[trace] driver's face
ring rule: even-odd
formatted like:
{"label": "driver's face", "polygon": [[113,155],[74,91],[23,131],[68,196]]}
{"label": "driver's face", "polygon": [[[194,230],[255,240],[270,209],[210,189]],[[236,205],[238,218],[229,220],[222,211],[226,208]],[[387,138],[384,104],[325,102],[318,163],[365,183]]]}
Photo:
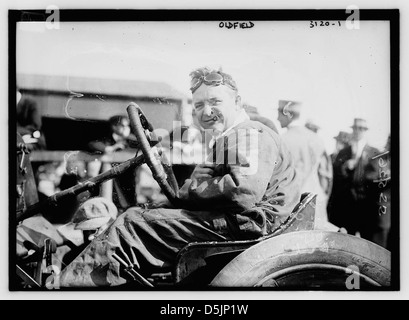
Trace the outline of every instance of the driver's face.
{"label": "driver's face", "polygon": [[234,123],[241,109],[240,102],[240,97],[232,90],[224,85],[216,86],[209,86],[202,84],[192,95],[193,106],[196,112],[196,116],[199,123],[204,129],[213,129],[222,132],[234,125]]}

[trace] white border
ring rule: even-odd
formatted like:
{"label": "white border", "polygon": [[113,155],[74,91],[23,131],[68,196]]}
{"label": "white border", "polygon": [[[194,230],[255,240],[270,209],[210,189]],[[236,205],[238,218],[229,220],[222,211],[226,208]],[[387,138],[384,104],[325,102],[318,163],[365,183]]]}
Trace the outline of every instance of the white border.
{"label": "white border", "polygon": [[408,28],[409,14],[408,1],[401,0],[391,1],[306,1],[299,0],[271,1],[255,0],[251,1],[235,0],[221,2],[216,0],[194,1],[182,1],[150,0],[130,1],[118,0],[114,2],[68,0],[60,1],[38,1],[22,0],[14,1],[8,0],[0,4],[2,26],[0,30],[3,41],[3,48],[1,52],[1,73],[2,77],[0,83],[2,89],[0,115],[0,135],[3,147],[6,151],[0,158],[1,177],[3,201],[0,201],[2,210],[0,261],[0,299],[5,300],[29,300],[33,299],[56,300],[64,299],[135,300],[183,300],[187,299],[200,300],[226,299],[265,300],[320,299],[324,300],[341,299],[372,299],[376,300],[407,299],[409,295],[408,268],[407,246],[408,238],[407,198],[405,194],[408,189],[408,167],[403,165],[408,162],[408,144],[404,142],[409,135],[406,122],[409,118],[409,108],[401,108],[400,112],[401,140],[400,152],[401,156],[400,180],[401,200],[400,208],[401,248],[401,290],[397,292],[255,292],[251,291],[235,292],[191,292],[66,292],[8,292],[8,285],[8,185],[7,181],[8,177],[8,85],[8,9],[44,9],[50,5],[56,5],[62,9],[90,9],[95,8],[118,9],[265,9],[338,9],[345,8],[349,5],[355,5],[362,9],[400,9],[400,84],[400,106],[409,106],[407,93],[409,68],[405,59],[409,56],[408,47]]}

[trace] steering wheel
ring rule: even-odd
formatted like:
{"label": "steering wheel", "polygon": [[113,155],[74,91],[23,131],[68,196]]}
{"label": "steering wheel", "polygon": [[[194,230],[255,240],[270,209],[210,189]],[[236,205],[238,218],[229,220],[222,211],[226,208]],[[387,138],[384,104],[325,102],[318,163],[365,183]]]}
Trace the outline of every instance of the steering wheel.
{"label": "steering wheel", "polygon": [[178,184],[176,179],[170,162],[166,156],[162,151],[162,148],[159,142],[157,144],[158,139],[153,132],[153,127],[146,118],[140,107],[136,103],[132,102],[128,105],[127,110],[130,121],[131,128],[137,139],[146,162],[151,171],[154,178],[157,182],[165,195],[174,206],[180,206],[179,191]]}

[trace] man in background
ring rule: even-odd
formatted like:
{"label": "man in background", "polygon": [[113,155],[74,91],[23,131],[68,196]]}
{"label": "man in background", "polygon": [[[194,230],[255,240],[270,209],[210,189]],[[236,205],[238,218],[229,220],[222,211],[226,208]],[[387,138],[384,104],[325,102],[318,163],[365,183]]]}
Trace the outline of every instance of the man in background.
{"label": "man in background", "polygon": [[310,119],[308,119],[305,124],[305,127],[314,132],[314,133],[318,133],[318,132],[321,128],[314,120]]}
{"label": "man in background", "polygon": [[359,118],[355,118],[352,127],[353,132],[350,145],[339,151],[334,163],[334,181],[333,192],[329,203],[330,217],[330,221],[345,228],[350,234],[359,235],[366,239],[371,240],[373,236],[376,221],[378,213],[376,198],[376,176],[378,171],[376,165],[372,159],[378,155],[379,151],[367,143],[366,136],[368,128],[366,120]]}
{"label": "man in background", "polygon": [[352,138],[351,134],[345,131],[340,131],[337,136],[334,137],[335,141],[335,149],[331,156],[332,163],[334,164],[336,158],[340,150],[341,150],[349,146],[351,138]]}
{"label": "man in background", "polygon": [[[319,181],[321,186],[324,191],[326,198],[327,203],[332,190],[333,178],[333,172],[332,161],[330,156],[325,150],[325,154],[321,158],[318,168],[318,173]],[[306,121],[305,126],[307,128],[313,132],[318,135],[321,128],[316,121],[310,119]]]}
{"label": "man in background", "polygon": [[[137,145],[136,138],[131,132],[129,118],[124,115],[115,115],[109,118],[108,123],[110,131],[109,135],[100,139],[89,142],[88,147],[91,152],[99,154],[110,154],[121,151],[126,149],[133,148]],[[120,176],[112,180],[113,186],[110,189],[108,184],[103,185],[107,190],[101,191],[102,195],[106,197],[112,194],[112,200],[122,211],[130,206],[135,205],[137,201],[135,192],[136,180],[140,171]],[[98,161],[92,161],[87,164],[87,170],[90,177],[96,176],[101,172],[109,171],[116,163],[106,163],[102,164]]]}
{"label": "man in background", "polygon": [[[321,165],[328,160],[326,150],[323,142],[316,133],[307,128],[300,118],[302,106],[300,101],[279,100],[278,111],[278,120],[282,128],[288,129],[281,136],[284,142],[290,150],[294,163],[296,172],[301,182],[301,192],[311,192],[317,195],[316,218],[315,222],[316,228],[325,230],[338,231],[339,228],[329,223],[326,208],[330,185],[322,185],[320,181],[320,175],[321,177],[320,168],[329,167]],[[327,175],[333,175],[330,171]]]}
{"label": "man in background", "polygon": [[26,145],[29,150],[42,150],[46,149],[46,143],[44,135],[42,131],[42,119],[40,111],[36,102],[31,98],[22,96],[22,94],[17,90],[17,104],[16,113],[17,127],[17,131],[22,137]]}

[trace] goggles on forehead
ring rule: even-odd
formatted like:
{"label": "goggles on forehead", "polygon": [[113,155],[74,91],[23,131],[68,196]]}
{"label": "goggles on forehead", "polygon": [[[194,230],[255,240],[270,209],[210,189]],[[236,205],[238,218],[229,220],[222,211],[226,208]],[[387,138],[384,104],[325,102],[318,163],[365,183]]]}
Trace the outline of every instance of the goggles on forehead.
{"label": "goggles on forehead", "polygon": [[233,80],[229,77],[223,75],[218,72],[214,71],[211,72],[206,75],[197,76],[193,76],[191,82],[191,87],[190,89],[193,94],[203,83],[210,86],[215,86],[224,85],[228,86],[231,90],[237,91],[237,89],[236,85]]}

